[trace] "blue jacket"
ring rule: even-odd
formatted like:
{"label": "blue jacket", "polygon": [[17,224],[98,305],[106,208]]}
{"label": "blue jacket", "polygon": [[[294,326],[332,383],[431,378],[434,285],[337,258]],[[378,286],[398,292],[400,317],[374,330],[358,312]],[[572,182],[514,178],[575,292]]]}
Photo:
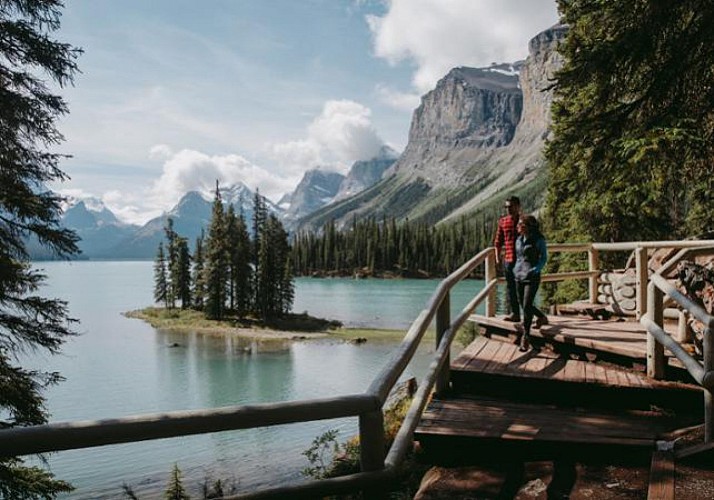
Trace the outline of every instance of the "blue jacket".
{"label": "blue jacket", "polygon": [[514,268],[514,274],[517,281],[528,281],[532,278],[540,278],[540,274],[547,261],[547,249],[545,239],[541,236],[537,238],[533,239],[520,235],[516,240],[516,262]]}

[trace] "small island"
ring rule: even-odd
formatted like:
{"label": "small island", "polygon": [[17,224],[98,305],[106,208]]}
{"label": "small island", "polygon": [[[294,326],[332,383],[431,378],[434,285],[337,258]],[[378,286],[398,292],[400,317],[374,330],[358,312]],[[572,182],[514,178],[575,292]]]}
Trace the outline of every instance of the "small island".
{"label": "small island", "polygon": [[358,344],[377,339],[395,341],[400,340],[405,334],[404,330],[368,328],[344,328],[339,321],[316,318],[305,313],[297,314],[291,313],[267,323],[248,318],[226,317],[220,320],[207,319],[200,311],[185,309],[169,309],[158,307],[149,307],[124,313],[126,317],[140,319],[148,323],[154,328],[176,332],[191,332],[205,335],[230,336],[259,340],[293,340],[297,341],[323,339],[332,339]]}

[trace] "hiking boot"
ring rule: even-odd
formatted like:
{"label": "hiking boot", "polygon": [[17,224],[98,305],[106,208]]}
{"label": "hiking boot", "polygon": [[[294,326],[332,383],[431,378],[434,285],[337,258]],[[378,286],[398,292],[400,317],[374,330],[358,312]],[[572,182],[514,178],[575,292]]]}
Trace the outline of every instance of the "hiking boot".
{"label": "hiking boot", "polygon": [[525,352],[529,350],[530,347],[529,336],[525,334],[521,337],[520,342],[519,351],[521,352]]}
{"label": "hiking boot", "polygon": [[521,321],[520,316],[516,314],[512,313],[503,318],[504,321],[511,322],[515,322],[517,323]]}
{"label": "hiking boot", "polygon": [[545,316],[541,317],[537,317],[535,321],[534,328],[539,330],[542,326],[550,324],[549,323],[548,318]]}

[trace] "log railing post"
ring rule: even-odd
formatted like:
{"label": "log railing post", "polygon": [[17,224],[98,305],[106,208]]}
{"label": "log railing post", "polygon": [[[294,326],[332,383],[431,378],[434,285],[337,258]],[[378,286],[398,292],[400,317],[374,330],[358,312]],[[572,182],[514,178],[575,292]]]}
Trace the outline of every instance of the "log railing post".
{"label": "log railing post", "polygon": [[[597,303],[598,291],[598,277],[599,273],[589,276],[589,303]],[[599,270],[599,259],[598,250],[591,247],[588,250],[588,269],[591,273]]]}
{"label": "log railing post", "polygon": [[[360,414],[359,419],[360,455],[360,467],[362,472],[368,472],[381,470],[384,468],[385,452],[384,421],[381,409],[378,410]],[[379,500],[388,498],[387,492],[383,489],[377,490],[366,489],[362,492],[364,498],[372,498]]]}
{"label": "log railing post", "polygon": [[[450,326],[450,292],[447,292],[437,310],[436,315],[436,346],[437,350],[443,336]],[[450,359],[449,353],[447,351],[445,361],[442,368],[437,376],[435,384],[435,393],[442,394],[449,389],[449,381]]]}
{"label": "log railing post", "polygon": [[639,321],[647,312],[647,297],[648,275],[648,252],[647,248],[639,247],[635,251],[636,273],[637,284],[636,285],[636,319]]}
{"label": "log railing post", "polygon": [[[658,342],[654,336],[648,330],[647,337],[647,375],[652,378],[657,379],[664,379],[665,362],[664,346]],[[663,329],[664,325],[663,304],[664,293],[652,282],[649,283],[647,291],[648,300],[647,311],[651,321]]]}
{"label": "log railing post", "polygon": [[[493,280],[497,278],[496,261],[495,249],[487,255],[485,262],[485,285],[487,285]],[[496,303],[497,291],[495,286],[488,294],[485,300],[485,313],[486,317],[494,317],[496,313]]]}
{"label": "log railing post", "polygon": [[[710,442],[714,441],[714,395],[711,387],[704,387],[705,425],[705,442]],[[703,341],[704,367],[705,373],[711,373],[714,368],[714,339],[712,339],[712,328],[709,326],[705,329]]]}

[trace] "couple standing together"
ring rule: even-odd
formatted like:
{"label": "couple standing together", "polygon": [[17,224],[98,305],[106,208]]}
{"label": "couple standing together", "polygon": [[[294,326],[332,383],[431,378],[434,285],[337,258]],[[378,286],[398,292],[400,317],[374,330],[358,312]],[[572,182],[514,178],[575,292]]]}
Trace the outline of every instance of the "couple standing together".
{"label": "couple standing together", "polygon": [[548,324],[548,318],[534,304],[535,297],[540,284],[541,272],[547,260],[546,241],[540,230],[538,221],[534,216],[522,214],[519,197],[512,196],[504,202],[508,214],[499,219],[494,242],[496,249],[496,262],[501,264],[501,253],[503,252],[503,265],[511,313],[505,320],[521,323],[521,309],[523,313],[523,324],[518,329],[518,341],[521,351],[528,351],[530,344],[530,331],[534,316],[536,317],[535,328]]}

